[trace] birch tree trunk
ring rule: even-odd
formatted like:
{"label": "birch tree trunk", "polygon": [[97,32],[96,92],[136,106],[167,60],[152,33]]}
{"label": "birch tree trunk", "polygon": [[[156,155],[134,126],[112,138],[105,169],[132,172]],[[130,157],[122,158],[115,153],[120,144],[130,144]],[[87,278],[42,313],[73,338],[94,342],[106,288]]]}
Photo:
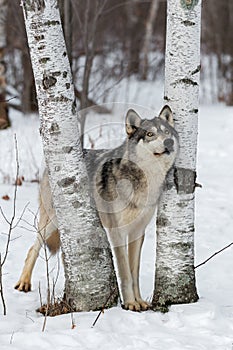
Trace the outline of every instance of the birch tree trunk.
{"label": "birch tree trunk", "polygon": [[142,81],[147,79],[148,71],[148,55],[150,47],[151,40],[153,32],[153,26],[158,10],[159,4],[159,0],[152,0],[151,6],[146,24],[146,29],[142,51],[143,58],[142,59],[141,73],[141,77]]}
{"label": "birch tree trunk", "polygon": [[180,142],[180,152],[174,168],[168,176],[166,187],[159,203],[157,219],[157,252],[153,306],[160,309],[170,304],[194,302],[198,300],[195,281],[194,262],[194,193],[196,185],[196,160],[198,121],[198,106],[200,59],[200,36],[201,14],[201,0],[168,0],[167,17],[167,34],[165,68],[165,102],[171,107],[175,117],[175,127],[179,134]]}
{"label": "birch tree trunk", "polygon": [[44,153],[58,221],[64,259],[65,279],[65,292],[66,300],[75,311],[86,311],[100,309],[111,294],[108,306],[115,305],[118,294],[110,247],[104,230],[101,225],[95,209],[91,204],[89,193],[87,174],[80,145],[74,94],[74,89],[61,26],[61,22],[57,2],[53,0],[28,0],[22,2],[27,33],[36,86],[41,124],[40,128],[43,142]]}
{"label": "birch tree trunk", "polygon": [[8,113],[8,109],[6,99],[6,64],[4,60],[4,57],[6,45],[6,31],[7,9],[7,0],[0,0],[0,129],[4,129],[10,125],[9,120]]}

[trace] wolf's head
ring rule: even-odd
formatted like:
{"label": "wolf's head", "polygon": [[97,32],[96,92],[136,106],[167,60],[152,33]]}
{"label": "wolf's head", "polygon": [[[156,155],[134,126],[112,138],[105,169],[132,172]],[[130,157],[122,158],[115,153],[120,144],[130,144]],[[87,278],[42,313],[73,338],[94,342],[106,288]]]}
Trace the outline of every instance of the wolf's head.
{"label": "wolf's head", "polygon": [[178,149],[178,135],[174,127],[173,114],[169,106],[165,105],[158,116],[150,120],[145,119],[141,119],[137,112],[131,109],[128,112],[126,116],[126,130],[128,137],[130,143],[136,143],[138,151],[137,150],[138,155],[145,156],[152,155],[156,158],[171,156],[176,156]]}

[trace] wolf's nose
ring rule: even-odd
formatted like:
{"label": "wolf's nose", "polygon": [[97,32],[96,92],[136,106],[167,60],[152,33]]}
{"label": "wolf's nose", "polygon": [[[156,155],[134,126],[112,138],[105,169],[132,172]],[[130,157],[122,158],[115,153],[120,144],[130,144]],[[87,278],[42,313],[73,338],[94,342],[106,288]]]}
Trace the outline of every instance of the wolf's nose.
{"label": "wolf's nose", "polygon": [[169,138],[170,139],[165,139],[164,141],[164,145],[167,150],[169,151],[173,151],[173,147],[174,143],[173,139]]}

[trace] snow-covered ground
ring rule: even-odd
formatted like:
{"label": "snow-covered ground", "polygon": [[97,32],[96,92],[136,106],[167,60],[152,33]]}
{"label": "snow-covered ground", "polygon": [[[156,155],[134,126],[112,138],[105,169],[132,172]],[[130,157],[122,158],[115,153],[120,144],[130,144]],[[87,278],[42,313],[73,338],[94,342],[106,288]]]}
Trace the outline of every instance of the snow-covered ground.
{"label": "snow-covered ground", "polygon": [[[11,217],[13,209],[13,187],[11,183],[15,165],[13,134],[17,134],[20,157],[20,173],[27,180],[18,189],[16,209],[16,217],[19,218],[24,208],[28,204],[20,224],[14,229],[8,257],[3,272],[4,293],[7,309],[7,316],[0,316],[0,349],[24,350],[31,349],[63,349],[142,350],[146,349],[167,350],[233,350],[233,270],[232,247],[197,269],[197,285],[200,298],[196,304],[172,306],[168,314],[149,312],[138,313],[122,310],[120,306],[105,311],[93,329],[91,326],[97,316],[97,312],[83,313],[75,313],[74,320],[76,327],[72,329],[71,315],[65,315],[47,319],[45,332],[40,332],[45,318],[34,310],[41,304],[38,289],[39,282],[43,300],[46,295],[45,262],[42,254],[38,260],[34,271],[32,292],[27,294],[12,289],[20,274],[27,251],[35,237],[33,225],[38,208],[37,200],[38,184],[29,182],[36,177],[41,163],[41,147],[38,130],[38,122],[36,117],[26,119],[19,115],[13,115],[13,129],[0,132],[0,181],[5,183],[0,184],[0,205],[7,218]],[[233,188],[232,184],[233,174],[233,108],[228,108],[222,105],[200,107],[200,124],[198,158],[198,182],[202,184],[202,189],[197,189],[196,222],[196,264],[201,262],[213,253],[233,241],[232,229],[233,225]],[[117,111],[120,120],[107,116],[97,116],[94,121],[88,120],[87,127],[96,147],[105,147],[114,146],[124,138],[124,128],[116,123],[123,121],[123,111]],[[153,288],[155,249],[153,222],[147,231],[142,260],[141,283],[144,298],[150,299]],[[0,220],[0,253],[4,253],[6,239],[7,225],[1,215]],[[61,297],[63,284],[62,267],[60,267],[59,278],[56,287],[56,295]],[[58,266],[58,257],[50,259],[50,273],[56,277]],[[161,106],[161,95],[153,102],[157,113]],[[11,198],[7,201],[1,198],[5,195]],[[0,300],[0,314],[2,314],[2,306]],[[105,126],[112,122],[110,129]],[[95,132],[91,134],[93,127]]]}

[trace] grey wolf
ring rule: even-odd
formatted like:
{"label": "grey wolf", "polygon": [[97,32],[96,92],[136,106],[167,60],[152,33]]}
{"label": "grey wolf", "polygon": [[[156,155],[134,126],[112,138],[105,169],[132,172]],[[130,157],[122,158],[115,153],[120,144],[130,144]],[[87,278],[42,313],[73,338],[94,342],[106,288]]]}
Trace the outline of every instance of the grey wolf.
{"label": "grey wolf", "polygon": [[[116,262],[119,279],[119,287],[124,308],[135,311],[146,310],[149,306],[147,302],[142,299],[139,286],[140,255],[146,228],[154,213],[162,190],[165,179],[175,160],[179,146],[177,133],[174,127],[173,114],[169,106],[164,106],[158,117],[149,120],[141,118],[132,108],[127,112],[125,125],[127,137],[122,145],[112,150],[101,152],[94,151],[86,153],[86,161],[92,192],[101,221],[108,235]],[[15,288],[26,292],[31,289],[31,279],[32,271],[44,240],[54,253],[59,249],[59,236],[55,214],[52,204],[51,193],[47,175],[45,175],[40,183],[41,191],[40,215],[38,235],[34,244],[29,250],[21,276]],[[54,216],[53,220],[49,219]]]}

